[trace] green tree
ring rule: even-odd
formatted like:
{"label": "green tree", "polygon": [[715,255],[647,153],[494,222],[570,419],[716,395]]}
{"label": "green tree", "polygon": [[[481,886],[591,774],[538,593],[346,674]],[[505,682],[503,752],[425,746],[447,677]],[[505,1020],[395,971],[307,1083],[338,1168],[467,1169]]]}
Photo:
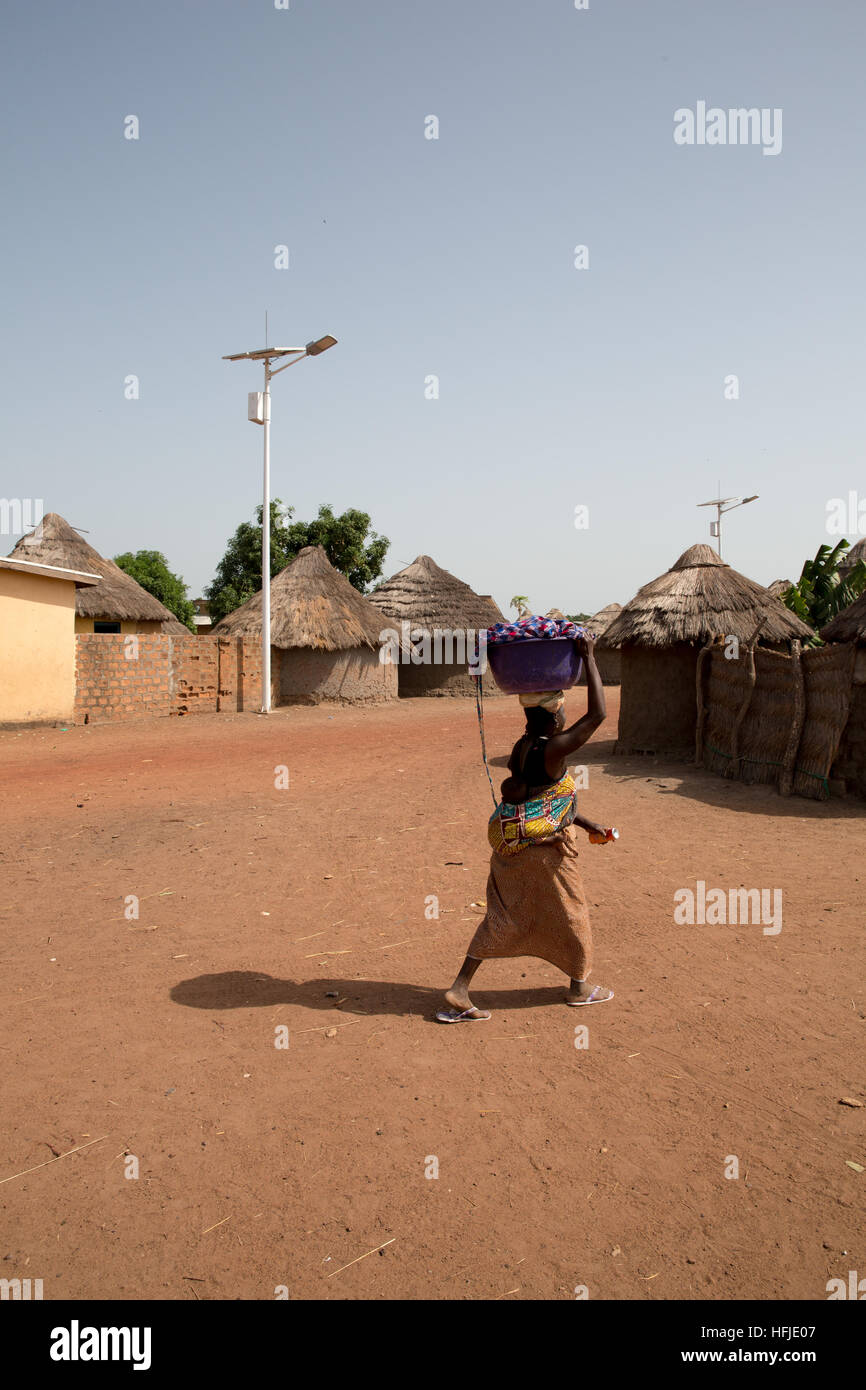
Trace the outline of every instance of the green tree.
{"label": "green tree", "polygon": [[866,563],[859,561],[844,573],[840,569],[850,544],[842,539],[834,547],[822,543],[813,559],[805,562],[799,580],[781,595],[782,602],[803,621],[818,631],[859,596],[866,587]]}
{"label": "green tree", "polygon": [[157,599],[194,633],[196,629],[194,619],[195,612],[193,603],[186,596],[187,587],[182,579],[169,570],[165,556],[157,550],[140,550],[136,552],[126,552],[114,557],[114,563]]}
{"label": "green tree", "polygon": [[[381,575],[390,540],[370,530],[371,516],[356,509],[349,509],[337,517],[328,504],[321,505],[316,519],[309,522],[293,521],[293,508],[285,507],[281,499],[274,499],[270,505],[270,577],[274,577],[307,545],[322,545],[330,562],[363,594]],[[205,590],[214,623],[233,611],[261,589],[262,505],[256,507],[256,522],[242,522],[228,543],[211,585]]]}

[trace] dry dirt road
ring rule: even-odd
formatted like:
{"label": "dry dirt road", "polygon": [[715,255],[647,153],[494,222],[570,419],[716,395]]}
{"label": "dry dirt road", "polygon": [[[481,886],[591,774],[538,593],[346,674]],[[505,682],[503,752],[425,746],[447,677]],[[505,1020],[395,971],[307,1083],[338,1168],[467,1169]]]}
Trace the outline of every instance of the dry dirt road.
{"label": "dry dirt road", "polygon": [[[0,1274],[44,1279],[44,1298],[272,1299],[280,1286],[294,1299],[572,1299],[580,1286],[594,1299],[825,1299],[827,1279],[866,1269],[863,1221],[866,1109],[839,1104],[844,1096],[864,1101],[864,803],[819,804],[729,783],[682,764],[612,758],[617,691],[608,691],[611,717],[589,746],[584,813],[622,830],[618,845],[586,848],[582,866],[595,921],[596,979],[615,988],[612,1004],[577,1012],[562,1005],[563,979],[535,959],[486,963],[477,977],[476,1000],[494,1012],[490,1023],[444,1027],[432,1019],[477,921],[485,890],[489,801],[472,702],[419,700],[360,710],[335,706],[101,726],[0,733],[2,884],[2,1147],[0,1151]],[[770,936],[760,926],[675,925],[674,893],[701,880],[709,886],[782,889],[783,930]],[[490,756],[506,755],[521,723],[511,700],[487,706]],[[588,1047],[576,1048],[576,1026],[588,1026]],[[439,919],[424,916],[431,894],[439,900]]]}

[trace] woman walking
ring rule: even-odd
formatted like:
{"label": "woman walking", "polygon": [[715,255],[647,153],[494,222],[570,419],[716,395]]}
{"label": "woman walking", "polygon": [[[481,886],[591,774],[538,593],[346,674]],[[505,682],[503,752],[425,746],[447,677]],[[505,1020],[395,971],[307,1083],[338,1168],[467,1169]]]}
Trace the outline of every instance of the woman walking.
{"label": "woman walking", "polygon": [[594,639],[586,635],[575,642],[586,663],[588,701],[586,714],[566,729],[563,691],[520,696],[526,715],[526,731],[515,744],[507,765],[511,774],[501,785],[502,801],[488,824],[488,837],[493,848],[486,897],[487,911],[471,942],[460,972],[445,997],[449,1007],[436,1013],[440,1022],[483,1021],[491,1015],[472,1004],[468,988],[483,959],[529,956],[546,960],[564,972],[569,980],[564,1002],[575,1007],[613,999],[613,990],[587,983],[592,967],[592,942],[589,915],[578,865],[577,826],[604,842],[607,830],[577,814],[574,779],[567,772],[568,760],[603,722],[606,712],[604,690],[594,656]]}

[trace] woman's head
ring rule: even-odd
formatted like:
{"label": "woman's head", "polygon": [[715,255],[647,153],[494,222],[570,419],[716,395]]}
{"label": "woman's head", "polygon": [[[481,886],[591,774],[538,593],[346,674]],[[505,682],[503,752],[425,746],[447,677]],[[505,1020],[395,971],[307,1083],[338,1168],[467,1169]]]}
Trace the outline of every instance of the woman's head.
{"label": "woman's head", "polygon": [[565,723],[564,706],[564,693],[560,690],[523,694],[519,697],[525,713],[527,733],[537,736],[550,736],[563,728]]}
{"label": "woman's head", "polygon": [[550,737],[564,726],[565,721],[564,710],[560,708],[554,711],[539,705],[526,708],[525,712],[527,733],[535,737]]}

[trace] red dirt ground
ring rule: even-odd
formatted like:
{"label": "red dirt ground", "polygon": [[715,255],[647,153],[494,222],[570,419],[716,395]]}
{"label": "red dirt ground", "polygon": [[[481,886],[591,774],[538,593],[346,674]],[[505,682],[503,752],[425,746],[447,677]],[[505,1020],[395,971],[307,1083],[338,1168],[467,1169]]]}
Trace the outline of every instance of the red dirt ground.
{"label": "red dirt ground", "polygon": [[[826,1299],[826,1280],[866,1268],[862,1218],[866,1160],[866,1110],[839,1105],[842,1096],[864,1100],[863,802],[815,803],[726,782],[687,765],[611,757],[618,693],[610,690],[610,718],[586,750],[591,775],[581,810],[622,830],[618,845],[586,848],[582,861],[596,935],[596,979],[616,989],[613,1003],[586,1011],[562,1005],[563,978],[540,960],[498,961],[481,966],[474,997],[494,1012],[491,1022],[444,1027],[432,1020],[477,922],[488,869],[485,824],[491,806],[471,700],[417,700],[361,710],[331,706],[100,726],[1,733],[3,986],[0,1276],[42,1278],[48,1298],[272,1299],[280,1285],[295,1299],[570,1299],[581,1284],[593,1299]],[[674,926],[673,893],[701,879],[713,886],[782,887],[785,924],[777,937],[756,926]],[[512,700],[487,707],[490,756],[507,754],[521,724]],[[139,920],[123,916],[128,894],[141,898]],[[740,1179],[725,1179],[726,1155],[739,1156]],[[277,765],[289,767],[290,789],[274,788]],[[576,1025],[589,1026],[589,1048],[575,1049]],[[439,895],[439,920],[423,915],[429,894]],[[279,1024],[290,1028],[289,1050],[274,1047]],[[125,1154],[138,1157],[139,1178],[125,1178]],[[438,1157],[439,1179],[424,1177],[428,1156]]]}

